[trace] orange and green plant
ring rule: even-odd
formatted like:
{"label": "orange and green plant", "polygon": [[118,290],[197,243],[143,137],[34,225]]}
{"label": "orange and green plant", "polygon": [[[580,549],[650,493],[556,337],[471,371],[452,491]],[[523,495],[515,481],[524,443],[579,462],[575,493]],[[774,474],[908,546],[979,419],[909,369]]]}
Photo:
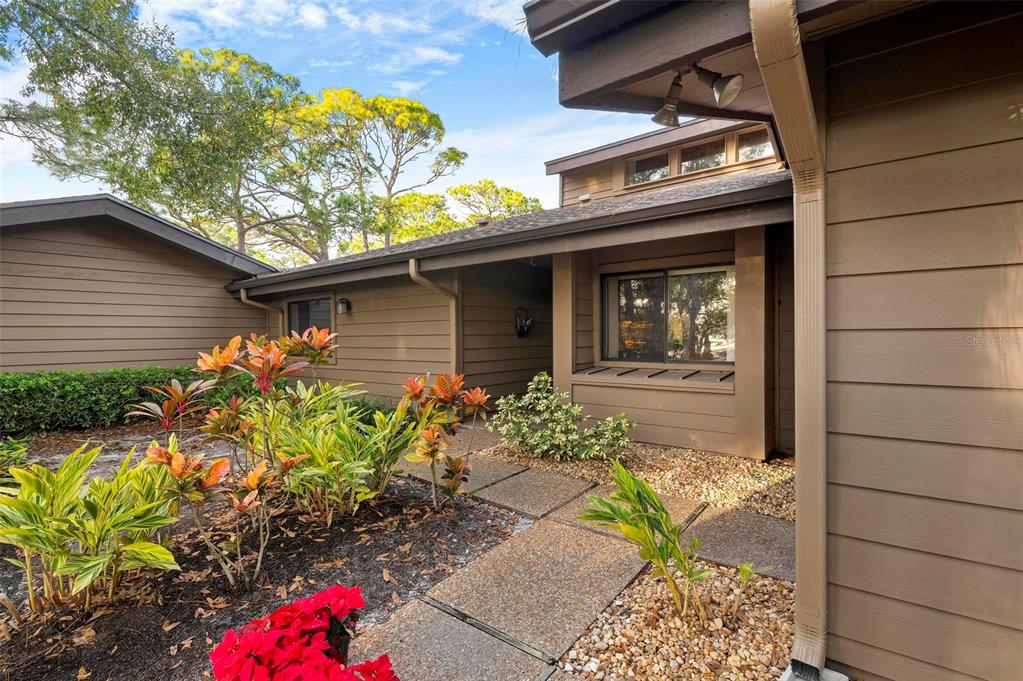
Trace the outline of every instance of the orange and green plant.
{"label": "orange and green plant", "polygon": [[316,379],[316,371],[319,366],[329,361],[337,348],[335,341],[337,334],[331,333],[329,328],[320,329],[313,325],[300,334],[296,331],[292,331],[290,336],[282,336],[278,342],[284,351],[290,356],[302,356],[312,369],[314,382]]}
{"label": "orange and green plant", "polygon": [[146,386],[147,390],[162,400],[158,403],[150,401],[129,405],[134,411],[128,412],[127,416],[138,416],[157,420],[164,432],[169,432],[177,421],[179,436],[183,434],[184,418],[189,415],[202,410],[203,406],[199,399],[202,394],[214,387],[216,381],[204,380],[195,380],[185,387],[176,379],[172,379],[170,383],[164,386]]}
{"label": "orange and green plant", "polygon": [[[415,405],[417,414],[425,421],[419,443],[407,457],[410,462],[427,463],[430,467],[433,487],[432,494],[435,508],[438,504],[436,492],[439,487],[448,500],[462,493],[462,485],[468,481],[471,466],[469,460],[475,435],[476,418],[486,419],[486,405],[490,397],[483,388],[464,389],[464,375],[446,373],[435,376],[432,385],[427,377],[407,377],[404,383],[405,393],[403,399]],[[472,430],[466,452],[459,455],[450,455],[446,452],[450,438],[461,426],[468,415],[472,417]],[[442,462],[445,466],[442,474],[443,486],[438,485],[437,467]]]}

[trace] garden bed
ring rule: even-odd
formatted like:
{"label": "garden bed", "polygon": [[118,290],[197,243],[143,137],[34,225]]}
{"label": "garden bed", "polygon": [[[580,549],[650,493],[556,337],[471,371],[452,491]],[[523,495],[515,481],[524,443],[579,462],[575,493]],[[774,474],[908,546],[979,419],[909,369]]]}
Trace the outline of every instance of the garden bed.
{"label": "garden bed", "polygon": [[663,578],[653,578],[649,567],[607,608],[559,662],[565,677],[609,681],[622,679],[677,680],[719,679],[732,681],[778,679],[787,664],[793,636],[794,584],[762,576],[747,586],[738,615],[734,619],[722,611],[730,608],[739,587],[738,569],[707,563],[715,572],[699,587],[707,604],[708,622],[704,625],[691,615],[684,621],[677,616]]}
{"label": "garden bed", "polygon": [[[403,603],[432,586],[454,570],[509,536],[523,520],[519,515],[461,497],[439,513],[431,508],[429,486],[419,481],[401,478],[393,480],[386,496],[362,505],[353,517],[336,518],[330,529],[292,511],[278,518],[280,530],[271,540],[263,586],[232,592],[206,556],[196,535],[183,522],[177,525],[170,545],[182,568],[180,572],[163,573],[125,585],[123,601],[85,613],[61,612],[23,624],[0,649],[0,675],[21,681],[52,679],[138,679],[157,675],[166,680],[209,678],[208,653],[228,628],[236,627],[285,603],[338,583],[362,588],[367,604],[359,627],[376,625]],[[8,563],[0,563],[3,586],[17,585],[21,574]],[[135,434],[130,430],[112,429],[121,438]],[[93,437],[103,433],[78,433],[62,437]],[[54,451],[67,451],[65,443]]]}
{"label": "garden bed", "polygon": [[[692,449],[670,448],[632,442],[624,451],[620,460],[626,468],[652,485],[658,493],[706,502],[716,507],[740,509],[791,521],[795,521],[795,467],[789,463],[775,462],[764,463],[738,457],[715,454]],[[519,464],[548,470],[605,484],[611,484],[610,464],[601,460],[559,461],[538,458],[504,445],[497,445],[484,450],[483,454]]]}

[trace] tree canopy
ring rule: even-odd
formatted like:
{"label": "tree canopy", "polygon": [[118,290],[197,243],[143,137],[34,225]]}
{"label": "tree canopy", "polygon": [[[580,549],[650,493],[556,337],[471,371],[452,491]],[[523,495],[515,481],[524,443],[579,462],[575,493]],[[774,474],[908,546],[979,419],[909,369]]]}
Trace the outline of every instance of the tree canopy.
{"label": "tree canopy", "polygon": [[18,98],[0,101],[0,134],[31,142],[35,159],[58,177],[96,178],[127,199],[201,233],[280,264],[320,261],[353,250],[364,250],[473,225],[480,216],[495,219],[539,209],[539,201],[488,180],[453,187],[444,194],[421,192],[463,166],[466,153],[444,144],[445,130],[439,115],[418,101],[397,97],[365,97],[351,88],[332,88],[315,95],[305,94],[298,79],[230,49],[175,50],[169,30],[141,20],[132,0],[11,0],[0,7],[0,60],[29,64],[28,84]]}

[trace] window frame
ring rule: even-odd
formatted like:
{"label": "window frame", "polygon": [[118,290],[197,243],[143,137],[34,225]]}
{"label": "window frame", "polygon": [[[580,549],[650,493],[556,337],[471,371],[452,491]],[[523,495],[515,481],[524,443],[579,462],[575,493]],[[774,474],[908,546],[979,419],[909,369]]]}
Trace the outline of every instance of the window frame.
{"label": "window frame", "polygon": [[284,310],[284,331],[289,337],[292,331],[291,318],[291,304],[319,300],[329,300],[330,328],[332,333],[338,334],[334,342],[339,346],[332,354],[330,360],[325,364],[336,365],[338,360],[338,353],[340,349],[340,333],[336,327],[337,321],[337,314],[336,309],[337,293],[333,291],[310,294],[285,298],[282,302]]}
{"label": "window frame", "polygon": [[[617,191],[631,191],[661,184],[696,179],[777,162],[777,144],[770,128],[766,126],[755,126],[732,131],[724,134],[714,135],[688,141],[668,147],[621,158],[617,178],[614,186]],[[719,140],[723,140],[726,161],[722,165],[686,173],[682,172],[683,151],[687,148],[703,145]],[[629,183],[630,168],[639,160],[667,153],[669,174],[665,177],[634,183]],[[738,161],[738,140],[740,135],[766,130],[772,154],[762,158],[745,161]]]}
{"label": "window frame", "polygon": [[[669,277],[674,276],[712,272],[725,272],[735,276],[735,266],[734,262],[690,266],[665,266],[605,272],[600,272],[596,282],[599,287],[600,324],[597,331],[600,351],[600,362],[609,366],[664,368],[668,369],[681,366],[693,369],[721,370],[722,367],[735,367],[735,359],[710,360],[706,359],[692,360],[668,360],[669,317],[668,310]],[[608,288],[607,280],[642,276],[644,275],[660,275],[664,281],[663,340],[662,356],[661,361],[613,359],[608,356],[609,313]],[[732,341],[735,342],[738,311],[735,300],[735,290],[733,290],[732,301]],[[734,287],[738,288],[737,280]]]}
{"label": "window frame", "polygon": [[[669,148],[671,149],[662,149],[652,152],[630,157],[625,160],[624,177],[625,188],[631,188],[665,181],[674,176],[673,168],[677,159],[677,149]],[[664,177],[630,183],[629,180],[636,162],[662,155],[666,156],[666,166],[668,174]]]}

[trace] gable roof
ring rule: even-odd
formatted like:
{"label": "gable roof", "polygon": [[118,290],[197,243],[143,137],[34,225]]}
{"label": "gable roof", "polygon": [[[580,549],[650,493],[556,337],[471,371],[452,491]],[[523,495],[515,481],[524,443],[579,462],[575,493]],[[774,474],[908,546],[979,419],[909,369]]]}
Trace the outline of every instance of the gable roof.
{"label": "gable roof", "polygon": [[408,260],[488,248],[507,244],[604,228],[674,216],[790,197],[792,192],[790,171],[764,167],[598,200],[589,204],[568,206],[520,215],[486,225],[463,229],[269,274],[265,274],[231,284],[228,290],[249,289],[256,295],[260,286],[308,278],[350,270],[366,269]]}
{"label": "gable roof", "polygon": [[108,217],[162,241],[185,249],[226,266],[244,275],[252,276],[277,272],[275,268],[236,250],[181,227],[112,195],[100,194],[5,203],[0,205],[0,227],[26,226],[51,222],[91,217]]}

